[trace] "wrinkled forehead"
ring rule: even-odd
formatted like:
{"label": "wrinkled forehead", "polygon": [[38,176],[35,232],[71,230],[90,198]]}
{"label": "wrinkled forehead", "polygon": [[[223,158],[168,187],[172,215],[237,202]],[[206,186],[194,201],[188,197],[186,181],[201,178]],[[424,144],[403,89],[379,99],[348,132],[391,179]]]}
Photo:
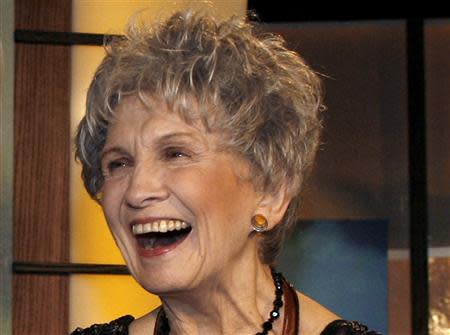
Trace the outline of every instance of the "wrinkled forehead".
{"label": "wrinkled forehead", "polygon": [[[214,143],[214,147],[218,150],[222,151],[231,149],[226,143],[226,133],[219,124],[211,127],[213,120],[217,119],[218,108],[211,107],[208,103],[202,104],[196,99],[190,96],[183,97],[179,97],[175,100],[169,101],[158,96],[154,95],[140,95],[134,94],[122,98],[115,107],[108,123],[107,136],[118,131],[128,133],[129,135],[150,122],[153,127],[165,127],[169,126],[172,130],[184,128],[189,129],[200,134],[206,135],[209,140]],[[156,129],[152,128],[152,133],[162,133],[168,129]],[[163,118],[164,122],[154,122],[157,120],[161,121]]]}
{"label": "wrinkled forehead", "polygon": [[149,115],[164,115],[175,120],[181,120],[190,125],[207,132],[211,132],[211,126],[217,118],[218,108],[213,106],[208,102],[200,102],[197,98],[192,95],[181,95],[171,99],[166,98],[156,94],[130,94],[132,95],[122,96],[118,101],[114,109],[109,123],[113,124],[122,118],[125,110],[128,115],[139,113],[141,116],[143,111]]}

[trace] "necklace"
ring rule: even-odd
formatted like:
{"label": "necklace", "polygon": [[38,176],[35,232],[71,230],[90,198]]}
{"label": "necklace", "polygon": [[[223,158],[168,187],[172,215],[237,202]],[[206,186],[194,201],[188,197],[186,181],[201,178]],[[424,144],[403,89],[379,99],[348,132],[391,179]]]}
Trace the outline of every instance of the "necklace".
{"label": "necklace", "polygon": [[[258,335],[267,335],[268,333],[273,327],[272,323],[280,317],[280,309],[283,305],[283,294],[284,290],[283,285],[285,281],[281,273],[277,272],[273,269],[271,269],[271,272],[274,283],[275,289],[275,298],[273,302],[273,309],[269,314],[269,318],[262,325],[262,331],[255,334]],[[160,312],[158,313],[154,335],[170,335],[170,326],[166,315],[165,314],[164,309],[161,308]],[[298,301],[297,303],[297,310],[298,308]],[[298,320],[297,322],[297,329],[298,327]],[[292,290],[291,286],[289,289]]]}

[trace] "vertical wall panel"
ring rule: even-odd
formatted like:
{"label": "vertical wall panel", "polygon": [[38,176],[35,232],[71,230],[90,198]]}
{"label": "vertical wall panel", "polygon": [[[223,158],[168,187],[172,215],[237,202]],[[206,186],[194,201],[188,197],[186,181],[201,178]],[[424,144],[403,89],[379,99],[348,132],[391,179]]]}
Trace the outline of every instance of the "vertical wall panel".
{"label": "vertical wall panel", "polygon": [[15,276],[13,283],[14,300],[13,319],[13,334],[28,335],[44,335],[59,334],[63,335],[68,333],[67,324],[68,315],[67,302],[67,276],[53,275],[38,275],[34,274],[30,275],[21,274]]}
{"label": "vertical wall panel", "polygon": [[14,261],[60,261],[67,260],[68,182],[69,174],[70,145],[68,85],[69,53],[66,46],[24,45],[17,44],[16,49],[15,135],[14,140],[15,165],[14,242]]}
{"label": "vertical wall panel", "polygon": [[13,199],[12,195],[13,185],[13,111],[14,64],[14,43],[13,39],[14,21],[14,0],[7,0],[5,1],[0,1],[0,323],[3,335],[11,335],[12,331],[12,273],[11,269],[12,257],[12,207]]}
{"label": "vertical wall panel", "polygon": [[427,103],[427,155],[429,222],[429,303],[430,321],[429,326],[430,334],[450,334],[450,185],[450,96],[449,92],[450,82],[450,19],[443,20],[429,20],[425,22],[426,99]]}
{"label": "vertical wall panel", "polygon": [[[69,47],[44,45],[16,44],[15,84],[14,165],[14,234],[13,249],[14,261],[51,262],[65,262],[69,260],[68,245],[69,235],[68,213],[70,142],[69,87],[70,51]],[[32,275],[15,275],[13,281],[13,334],[66,334],[68,314],[67,307],[68,278],[64,276]],[[65,31],[70,29],[71,8],[69,0],[41,0],[35,1],[17,0],[15,9],[16,29],[56,30]]]}

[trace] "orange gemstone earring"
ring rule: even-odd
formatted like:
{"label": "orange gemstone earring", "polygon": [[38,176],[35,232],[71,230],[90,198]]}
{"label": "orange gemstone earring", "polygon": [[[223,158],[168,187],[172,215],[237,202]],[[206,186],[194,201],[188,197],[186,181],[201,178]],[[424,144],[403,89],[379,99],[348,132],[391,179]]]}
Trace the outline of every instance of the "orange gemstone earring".
{"label": "orange gemstone earring", "polygon": [[264,215],[260,214],[257,214],[253,216],[251,220],[251,223],[253,230],[259,233],[266,231],[268,227],[268,222]]}

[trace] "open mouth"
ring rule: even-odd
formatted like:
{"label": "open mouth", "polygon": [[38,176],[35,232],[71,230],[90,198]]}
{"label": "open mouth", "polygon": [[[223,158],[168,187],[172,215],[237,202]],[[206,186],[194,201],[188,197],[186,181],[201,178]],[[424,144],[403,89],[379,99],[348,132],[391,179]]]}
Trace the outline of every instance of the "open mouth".
{"label": "open mouth", "polygon": [[144,250],[153,254],[159,254],[170,250],[174,248],[184,240],[188,236],[192,229],[192,227],[186,222],[179,220],[158,220],[150,223],[140,224],[134,224],[132,227],[132,232],[136,238],[139,247]]}

